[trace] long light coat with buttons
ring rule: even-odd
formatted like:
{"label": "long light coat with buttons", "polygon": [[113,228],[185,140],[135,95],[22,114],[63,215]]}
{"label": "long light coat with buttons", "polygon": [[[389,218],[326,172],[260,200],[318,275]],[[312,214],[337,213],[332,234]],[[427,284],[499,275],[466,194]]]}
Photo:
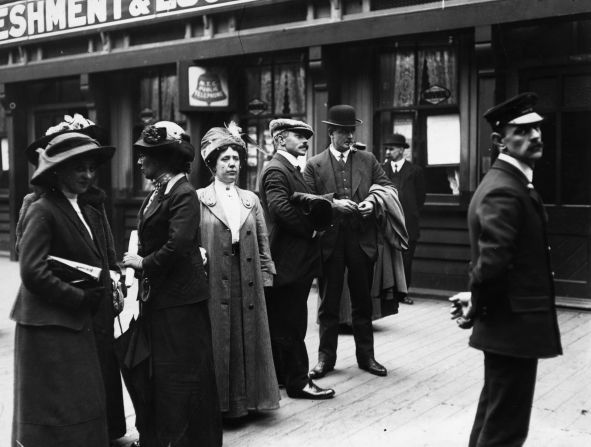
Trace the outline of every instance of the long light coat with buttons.
{"label": "long light coat with buttons", "polygon": [[[280,396],[272,356],[268,322],[264,297],[264,286],[271,286],[275,267],[270,255],[267,231],[259,198],[253,193],[236,187],[240,201],[240,260],[243,324],[244,355],[248,405],[251,410],[273,409],[278,408]],[[196,192],[201,204],[201,240],[208,257],[207,269],[211,297],[209,306],[212,328],[215,369],[222,412],[227,407],[230,396],[229,384],[230,368],[230,317],[231,285],[229,279],[231,268],[232,236],[222,204],[217,201],[215,190],[213,184]]]}

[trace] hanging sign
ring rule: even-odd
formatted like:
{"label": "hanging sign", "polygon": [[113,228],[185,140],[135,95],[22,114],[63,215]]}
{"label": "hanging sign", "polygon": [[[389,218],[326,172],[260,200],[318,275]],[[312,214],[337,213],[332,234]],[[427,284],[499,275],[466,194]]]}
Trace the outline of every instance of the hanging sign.
{"label": "hanging sign", "polygon": [[436,105],[448,99],[451,95],[450,90],[444,87],[436,85],[433,85],[426,89],[421,92],[421,97],[423,101],[431,104]]}
{"label": "hanging sign", "polygon": [[263,0],[22,0],[0,5],[0,45],[10,43],[100,28],[102,30],[110,26],[125,24],[199,12],[206,13],[213,9],[259,2]]}
{"label": "hanging sign", "polygon": [[230,101],[231,97],[229,87],[228,70],[224,67],[213,67],[196,65],[188,62],[181,62],[178,64],[180,111],[187,111],[221,109],[227,109],[230,105]]}
{"label": "hanging sign", "polygon": [[253,115],[259,115],[267,111],[268,105],[267,103],[257,98],[256,98],[249,101],[248,106],[248,112]]}

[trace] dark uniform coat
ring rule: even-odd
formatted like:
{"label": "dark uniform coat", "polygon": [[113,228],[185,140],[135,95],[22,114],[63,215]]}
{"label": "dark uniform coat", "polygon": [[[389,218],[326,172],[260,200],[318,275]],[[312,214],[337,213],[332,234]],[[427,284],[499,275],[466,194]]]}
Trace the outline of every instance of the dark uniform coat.
{"label": "dark uniform coat", "polygon": [[[280,395],[273,363],[267,315],[264,297],[264,286],[272,286],[275,267],[270,255],[267,232],[262,209],[258,198],[254,193],[236,188],[240,201],[240,222],[239,243],[241,298],[242,309],[231,309],[231,291],[230,282],[232,238],[224,208],[217,200],[213,184],[197,191],[201,206],[201,236],[202,246],[207,250],[208,262],[207,268],[211,296],[209,309],[212,325],[213,343],[218,389],[222,411],[229,411],[231,398],[237,399],[230,393],[230,380],[246,380],[246,401],[244,410],[266,410],[279,408]],[[236,353],[230,352],[231,340],[231,312],[242,312],[242,336],[244,352]],[[233,361],[244,362],[244,378],[233,378],[230,366]]]}
{"label": "dark uniform coat", "polygon": [[81,209],[92,232],[93,240],[72,206],[60,192],[49,192],[30,206],[24,218],[22,238],[20,242],[20,267],[22,284],[10,317],[17,323],[15,338],[15,391],[13,425],[13,445],[41,445],[49,447],[80,445],[102,447],[108,446],[105,392],[93,326],[91,310],[85,305],[83,290],[60,279],[49,266],[46,256],[51,255],[103,268],[103,275],[98,285],[105,286],[104,306],[112,306],[108,273],[109,263],[109,232],[104,214],[92,206],[82,204]]}
{"label": "dark uniform coat", "polygon": [[468,224],[472,250],[470,278],[473,305],[475,306],[476,318],[469,345],[481,350],[512,357],[541,358],[557,356],[562,352],[556,316],[554,288],[546,228],[546,216],[543,205],[536,192],[528,186],[527,178],[515,167],[501,160],[497,160],[480,184],[473,197],[468,210]]}

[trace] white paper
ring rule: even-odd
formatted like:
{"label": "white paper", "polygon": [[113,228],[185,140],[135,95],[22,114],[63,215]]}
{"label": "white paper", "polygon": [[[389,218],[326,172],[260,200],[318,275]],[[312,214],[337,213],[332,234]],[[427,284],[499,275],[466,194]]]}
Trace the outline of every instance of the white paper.
{"label": "white paper", "polygon": [[427,117],[427,164],[431,166],[436,165],[451,165],[460,163],[460,120],[458,114],[431,116]]}
{"label": "white paper", "polygon": [[4,138],[0,139],[0,148],[1,156],[2,170],[5,171],[9,171],[9,153],[8,140],[7,138]]}
{"label": "white paper", "polygon": [[[138,248],[138,235],[137,230],[131,230],[130,237],[128,245],[128,254],[137,254]],[[127,267],[125,273],[125,284],[128,289],[133,285],[135,277],[135,271],[132,267]]]}

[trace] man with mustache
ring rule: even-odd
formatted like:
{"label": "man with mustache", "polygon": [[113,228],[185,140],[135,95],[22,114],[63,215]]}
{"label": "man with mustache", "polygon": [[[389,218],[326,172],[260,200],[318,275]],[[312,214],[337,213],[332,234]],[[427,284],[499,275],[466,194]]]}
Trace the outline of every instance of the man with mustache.
{"label": "man with mustache", "polygon": [[488,110],[484,116],[494,130],[491,135],[494,148],[499,154],[491,169],[484,177],[472,198],[468,212],[468,223],[471,246],[470,285],[471,293],[463,293],[452,297],[452,316],[463,329],[474,326],[469,345],[484,352],[484,382],[469,442],[469,447],[502,446],[522,446],[527,436],[534,393],[538,359],[559,356],[562,352],[555,307],[555,293],[546,228],[547,216],[541,199],[532,184],[533,168],[544,152],[540,124],[543,118],[532,109],[538,97],[533,93],[524,93]]}
{"label": "man with mustache", "polygon": [[387,376],[387,369],[375,360],[372,321],[372,302],[370,293],[374,262],[377,257],[377,227],[372,203],[365,201],[373,184],[392,186],[375,156],[370,152],[353,149],[355,128],[363,122],[355,117],[355,109],[349,105],[337,105],[329,108],[327,123],[331,144],[327,149],[309,160],[304,171],[304,177],[313,193],[321,195],[333,193],[333,224],[320,238],[322,251],[323,275],[319,283],[321,299],[318,314],[320,329],[320,339],[318,363],[310,372],[310,378],[320,378],[334,369],[337,351],[340,301],[343,287],[344,274],[347,267],[352,310],[352,325],[356,348],[356,359],[360,368],[378,376]]}
{"label": "man with mustache", "polygon": [[320,250],[313,220],[291,199],[294,193],[311,193],[300,171],[298,157],[305,155],[308,149],[308,140],[315,134],[309,125],[301,121],[290,119],[271,120],[269,127],[276,152],[263,171],[259,185],[260,197],[268,227],[271,255],[275,264],[276,272],[272,287],[265,289],[265,294],[274,362],[279,382],[285,386],[288,396],[292,398],[315,399],[328,399],[334,397],[334,390],[319,388],[308,376],[309,363],[305,341],[307,326],[307,301],[313,278],[319,275],[321,267]]}

